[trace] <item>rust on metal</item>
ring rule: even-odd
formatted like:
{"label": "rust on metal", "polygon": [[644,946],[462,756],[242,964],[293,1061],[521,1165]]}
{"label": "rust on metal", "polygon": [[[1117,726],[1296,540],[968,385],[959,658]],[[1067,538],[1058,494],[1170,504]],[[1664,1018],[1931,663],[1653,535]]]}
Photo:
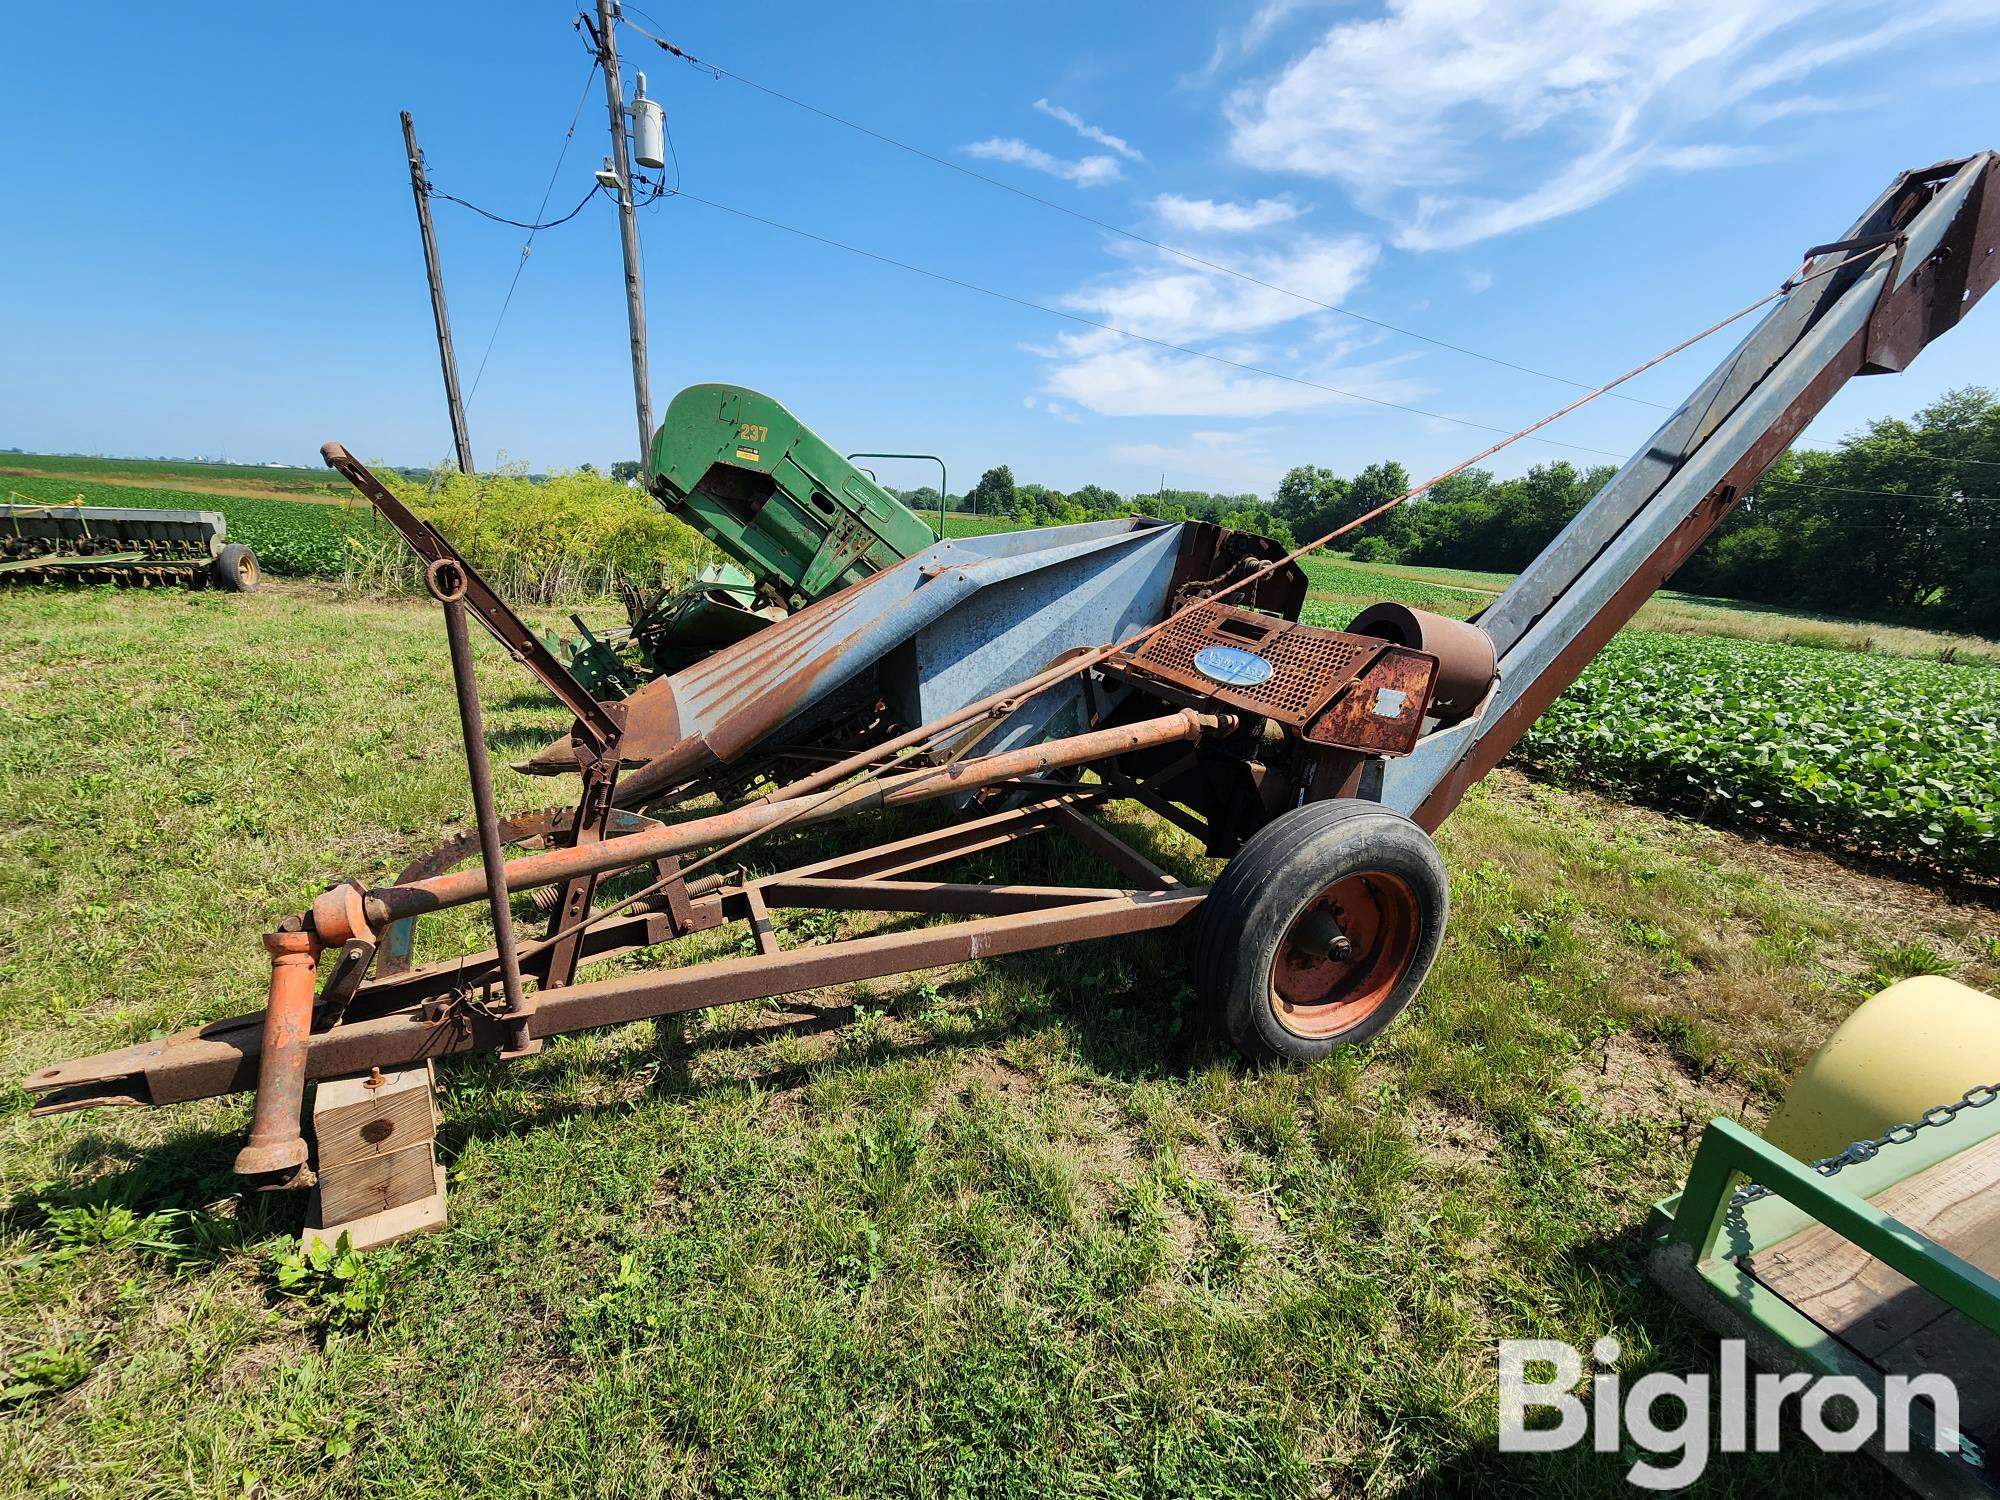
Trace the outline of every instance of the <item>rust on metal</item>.
{"label": "rust on metal", "polygon": [[427,575],[441,563],[449,563],[456,598],[464,603],[516,661],[520,662],[565,705],[594,746],[604,750],[616,744],[622,729],[615,709],[596,700],[433,525],[416,516],[386,486],[339,443],[329,442],[321,447],[323,461],[349,481],[402,536],[407,545],[426,563]]}
{"label": "rust on metal", "polygon": [[[667,970],[644,970],[550,991],[533,1017],[534,1034],[542,1037],[754,1000],[1079,941],[1171,927],[1193,916],[1207,889],[1183,887],[1043,908]],[[115,1102],[167,1104],[247,1090],[259,1080],[262,1017],[246,1016],[43,1070],[26,1080],[40,1114]],[[502,1050],[509,1038],[503,1018],[477,1006],[459,1008],[433,1021],[414,1008],[354,1021],[308,1037],[299,1081],[359,1073],[371,1066],[393,1068],[466,1052]]]}
{"label": "rust on metal", "polygon": [[1372,755],[1399,756],[1408,754],[1420,736],[1432,704],[1433,686],[1439,674],[1437,658],[1427,653],[1393,645],[1381,651],[1354,683],[1310,726],[1305,737],[1309,743],[1358,751]]}
{"label": "rust on metal", "polygon": [[[1263,716],[1300,730],[1385,649],[1382,641],[1302,624],[1234,606],[1211,603],[1192,610],[1147,639],[1135,652],[1118,659],[1117,666],[1129,679],[1166,688],[1177,697],[1215,702]],[[1217,648],[1247,654],[1268,665],[1264,678],[1257,682],[1231,682],[1203,670],[1203,654]]]}
{"label": "rust on metal", "polygon": [[443,605],[454,685],[467,761],[484,877],[507,1013],[514,1033],[513,1054],[524,1055],[536,1049],[527,1028],[533,1007],[525,992],[516,951],[508,890],[502,873],[503,851],[465,612],[466,575],[452,558],[439,558],[431,564],[428,579],[433,593]]}
{"label": "rust on metal", "polygon": [[1496,675],[1496,654],[1492,638],[1475,625],[1394,602],[1382,602],[1367,607],[1348,624],[1352,634],[1381,638],[1434,657],[1438,665],[1429,711],[1441,728],[1459,723],[1476,711],[1491,689]]}
{"label": "rust on metal", "polygon": [[[900,773],[836,792],[801,809],[777,802],[753,804],[728,812],[572,848],[525,856],[502,865],[508,891],[518,892],[586,873],[602,873],[732,840],[781,823],[802,826],[860,812],[938,799],[1065,766],[1080,765],[1161,744],[1189,740],[1220,727],[1215,716],[1182,710],[1153,719],[958,762],[948,767]],[[466,871],[368,892],[365,909],[378,924],[476,901],[487,890],[484,871]]]}
{"label": "rust on metal", "polygon": [[258,1029],[257,1099],[249,1139],[235,1159],[236,1173],[260,1177],[297,1172],[305,1167],[309,1153],[299,1125],[309,1046],[315,972],[320,946],[309,932],[281,930],[265,934],[264,943],[273,963],[268,1000]]}
{"label": "rust on metal", "polygon": [[1270,1004],[1278,1023],[1299,1036],[1313,1038],[1334,1036],[1351,1029],[1388,1000],[1408,970],[1420,926],[1419,903],[1412,887],[1398,875],[1379,870],[1353,874],[1334,884],[1296,918],[1281,941],[1272,973]]}

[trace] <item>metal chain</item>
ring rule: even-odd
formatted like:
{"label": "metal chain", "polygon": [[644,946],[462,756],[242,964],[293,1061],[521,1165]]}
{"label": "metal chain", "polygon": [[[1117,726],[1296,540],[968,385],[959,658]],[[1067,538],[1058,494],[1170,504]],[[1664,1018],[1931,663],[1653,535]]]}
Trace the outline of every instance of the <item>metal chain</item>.
{"label": "metal chain", "polygon": [[[1922,1128],[1946,1125],[1963,1109],[1983,1107],[2000,1097],[2000,1083],[1972,1086],[1957,1102],[1929,1107],[1914,1121],[1893,1126],[1878,1138],[1853,1142],[1839,1153],[1810,1163],[1811,1169],[1825,1177],[1836,1176],[1843,1168],[1873,1159],[1885,1145],[1910,1143]],[[1754,1182],[1737,1190],[1729,1201],[1732,1209],[1771,1195],[1772,1189]]]}

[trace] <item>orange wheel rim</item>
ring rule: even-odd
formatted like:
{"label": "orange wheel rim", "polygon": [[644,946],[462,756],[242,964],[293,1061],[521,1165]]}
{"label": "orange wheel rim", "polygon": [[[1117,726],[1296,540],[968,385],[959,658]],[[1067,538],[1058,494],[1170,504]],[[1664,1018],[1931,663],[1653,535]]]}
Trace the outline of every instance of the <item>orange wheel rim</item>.
{"label": "orange wheel rim", "polygon": [[237,567],[237,574],[240,581],[246,584],[250,584],[255,582],[257,574],[256,564],[250,559],[246,557],[238,558]]}
{"label": "orange wheel rim", "polygon": [[1348,1031],[1385,1004],[1408,971],[1414,957],[1420,925],[1420,905],[1410,883],[1384,870],[1353,874],[1333,884],[1295,917],[1278,947],[1271,975],[1270,1002],[1275,1019],[1288,1031],[1306,1038],[1322,1038]]}

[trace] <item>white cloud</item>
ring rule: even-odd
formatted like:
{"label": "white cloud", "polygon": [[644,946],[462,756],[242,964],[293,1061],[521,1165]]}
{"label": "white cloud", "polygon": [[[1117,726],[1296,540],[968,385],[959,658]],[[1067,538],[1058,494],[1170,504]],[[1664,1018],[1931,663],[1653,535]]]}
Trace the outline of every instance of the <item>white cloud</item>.
{"label": "white cloud", "polygon": [[1130,161],[1144,161],[1144,155],[1126,140],[1084,120],[1072,110],[1053,104],[1045,98],[1035,100],[1033,108],[1068,126],[1084,138],[1106,147]]}
{"label": "white cloud", "polygon": [[1494,273],[1489,270],[1477,269],[1466,271],[1465,278],[1467,289],[1474,294],[1480,294],[1490,290],[1495,283]]}
{"label": "white cloud", "polygon": [[1063,304],[1133,333],[1173,343],[1263,330],[1313,313],[1312,304],[1273,288],[1282,286],[1324,303],[1340,303],[1364,278],[1380,254],[1376,244],[1360,237],[1322,238],[1300,236],[1284,251],[1240,258],[1239,267],[1272,286],[1262,286],[1163,255],[1068,294]]}
{"label": "white cloud", "polygon": [[1100,186],[1118,179],[1122,174],[1116,158],[1104,155],[1090,155],[1074,161],[1058,158],[1017,138],[996,138],[968,144],[964,149],[972,157],[1016,164],[1068,181],[1080,187]]}
{"label": "white cloud", "polygon": [[1210,82],[1223,65],[1234,57],[1248,56],[1264,45],[1278,29],[1299,12],[1327,3],[1347,3],[1347,0],[1264,0],[1245,24],[1222,31],[1218,36],[1206,66],[1191,79],[1183,80],[1184,84],[1204,85]]}
{"label": "white cloud", "polygon": [[1163,471],[1168,488],[1195,486],[1231,493],[1269,493],[1275,486],[1286,464],[1264,446],[1263,437],[1282,429],[1261,426],[1232,431],[1193,431],[1180,441],[1119,442],[1108,447],[1107,458],[1134,467],[1144,479],[1147,488],[1139,493],[1141,499]]}
{"label": "white cloud", "polygon": [[1365,366],[1345,366],[1329,359],[1298,370],[1293,380],[1233,368],[1202,357],[1129,342],[1061,364],[1050,370],[1045,387],[1056,395],[1100,416],[1155,416],[1249,418],[1349,404],[1366,397],[1405,402],[1422,393],[1419,385],[1395,371],[1410,355]]}
{"label": "white cloud", "polygon": [[1774,100],[1747,102],[1739,108],[1738,114],[1752,126],[1761,126],[1784,118],[1858,110],[1863,105],[1854,99],[1821,97],[1812,95],[1798,95]]}
{"label": "white cloud", "polygon": [[1194,233],[1251,233],[1294,220],[1301,214],[1297,206],[1283,198],[1261,198],[1251,203],[1188,198],[1178,194],[1161,194],[1153,200],[1152,208],[1156,216],[1171,227]]}
{"label": "white cloud", "polygon": [[1417,250],[1459,247],[1588,208],[1655,171],[1719,166],[1743,157],[1687,139],[1724,115],[1755,104],[1758,95],[1944,25],[1993,18],[1993,0],[1947,0],[1918,8],[1905,0],[1717,0],[1391,0],[1380,18],[1341,20],[1273,77],[1234,92],[1227,105],[1233,151],[1247,165],[1337,180],[1363,208],[1397,224],[1396,243]]}

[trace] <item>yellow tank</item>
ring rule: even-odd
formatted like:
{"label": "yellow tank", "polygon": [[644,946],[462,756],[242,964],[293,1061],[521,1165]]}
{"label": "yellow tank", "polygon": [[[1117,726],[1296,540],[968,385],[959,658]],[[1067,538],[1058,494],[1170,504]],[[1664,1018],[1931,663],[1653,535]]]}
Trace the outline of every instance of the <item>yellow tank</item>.
{"label": "yellow tank", "polygon": [[1916,1120],[1928,1107],[1955,1102],[1972,1086],[2000,1082],[2000,999],[1941,976],[1922,976],[1899,981],[1869,999],[1845,1020],[1807,1064],[1764,1133],[1767,1141],[1807,1163],[1837,1153],[1854,1141],[1878,1137],[1895,1124]]}

